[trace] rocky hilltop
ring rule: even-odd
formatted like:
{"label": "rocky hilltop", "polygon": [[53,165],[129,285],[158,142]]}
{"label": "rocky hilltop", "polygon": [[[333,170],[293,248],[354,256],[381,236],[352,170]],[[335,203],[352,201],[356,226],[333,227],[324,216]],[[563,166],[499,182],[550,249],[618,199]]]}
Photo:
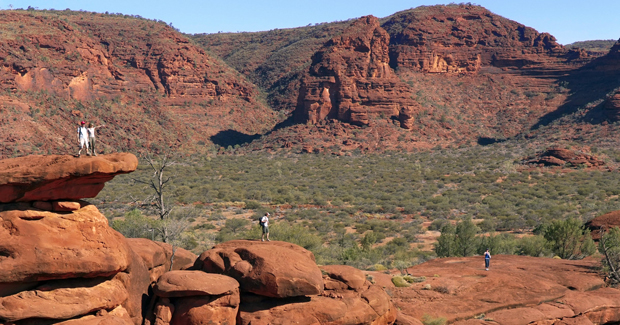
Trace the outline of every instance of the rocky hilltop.
{"label": "rocky hilltop", "polygon": [[[620,85],[614,75],[617,61],[612,52],[605,55],[561,46],[549,33],[540,33],[530,27],[494,14],[480,6],[461,4],[442,6],[424,6],[401,12],[385,18],[365,17],[354,20],[297,29],[299,37],[294,39],[295,29],[258,33],[195,35],[194,40],[221,55],[223,59],[247,75],[267,92],[274,108],[294,115],[297,122],[309,125],[282,126],[251,146],[251,150],[274,149],[301,151],[331,151],[335,153],[357,150],[368,152],[388,150],[407,150],[452,145],[468,145],[519,136],[550,138],[549,134],[538,132],[540,127],[564,117],[563,128],[557,131],[569,139],[582,139],[583,133],[574,132],[574,128],[592,129],[604,136],[609,130],[601,122],[613,120],[613,95],[607,102],[608,116],[599,102]],[[291,73],[275,76],[261,72],[276,65],[276,57],[280,66],[291,64]],[[319,27],[325,40],[320,48],[315,43]],[[586,118],[575,112],[588,110]],[[253,50],[260,51],[264,55],[252,56]],[[300,67],[300,61],[309,66],[305,71]],[[326,39],[325,33],[331,33],[331,38]],[[267,38],[267,46],[260,43]],[[298,86],[299,92],[290,91]]]}
{"label": "rocky hilltop", "polygon": [[[0,85],[5,91],[0,98],[0,154],[5,157],[29,154],[72,153],[76,122],[87,120],[108,127],[99,129],[102,147],[107,152],[175,149],[186,152],[212,152],[254,141],[243,150],[279,150],[297,152],[369,152],[483,144],[510,138],[536,138],[543,142],[555,137],[568,141],[615,141],[611,131],[617,116],[618,69],[620,60],[618,44],[607,53],[565,47],[557,43],[554,37],[470,4],[419,7],[382,18],[367,16],[342,22],[257,33],[183,35],[167,24],[126,15],[63,11],[12,10],[0,12],[3,36],[0,40]],[[554,123],[563,126],[553,133],[540,129]]]}

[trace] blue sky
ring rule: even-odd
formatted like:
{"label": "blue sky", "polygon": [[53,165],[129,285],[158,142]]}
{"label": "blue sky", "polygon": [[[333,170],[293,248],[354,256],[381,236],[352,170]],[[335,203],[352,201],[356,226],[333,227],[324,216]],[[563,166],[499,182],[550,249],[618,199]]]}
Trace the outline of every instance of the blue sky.
{"label": "blue sky", "polygon": [[[146,18],[163,20],[186,33],[205,33],[270,30],[276,28],[287,28],[303,26],[310,24],[343,20],[371,14],[378,17],[385,17],[399,11],[423,5],[445,4],[450,2],[432,1],[371,0],[279,0],[234,0],[202,1],[178,0],[174,1],[112,0],[99,1],[83,0],[0,0],[0,9],[35,7],[41,9],[65,9],[120,13],[138,15]],[[562,45],[582,40],[603,39],[620,39],[620,0],[480,0],[472,3],[481,5],[495,13],[534,28],[541,32],[548,32],[555,36]]]}

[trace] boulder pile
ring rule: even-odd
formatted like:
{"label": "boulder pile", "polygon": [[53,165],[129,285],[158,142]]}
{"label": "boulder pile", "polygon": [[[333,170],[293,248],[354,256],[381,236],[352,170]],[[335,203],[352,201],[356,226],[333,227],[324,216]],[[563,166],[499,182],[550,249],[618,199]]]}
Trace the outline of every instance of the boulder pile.
{"label": "boulder pile", "polygon": [[121,324],[137,324],[141,318],[141,296],[148,286],[142,289],[132,285],[141,274],[148,275],[148,271],[140,259],[135,256],[122,235],[109,227],[107,218],[93,205],[79,199],[96,196],[106,182],[118,174],[134,171],[137,166],[137,158],[130,154],[115,154],[86,158],[77,158],[70,156],[34,156],[0,160],[0,323],[26,323],[49,324],[69,320],[77,324],[105,321]]}
{"label": "boulder pile", "polygon": [[274,241],[268,242],[238,240],[222,243],[205,252],[198,257],[192,270],[167,272],[160,277],[155,287],[156,300],[146,320],[156,325],[173,324],[205,324],[211,322],[222,324],[393,324],[396,318],[396,310],[389,297],[382,288],[367,281],[364,274],[355,268],[344,266],[326,266],[319,268],[311,252],[291,243]]}

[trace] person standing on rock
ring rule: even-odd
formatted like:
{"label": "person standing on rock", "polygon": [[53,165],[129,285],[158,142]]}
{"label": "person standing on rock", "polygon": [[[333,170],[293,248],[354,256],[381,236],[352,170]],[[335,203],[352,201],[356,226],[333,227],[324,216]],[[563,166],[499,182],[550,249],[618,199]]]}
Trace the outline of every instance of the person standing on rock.
{"label": "person standing on rock", "polygon": [[95,138],[96,128],[103,127],[105,127],[105,125],[95,127],[94,125],[93,127],[93,123],[89,123],[87,130],[88,132],[88,139],[90,150],[93,156],[97,156],[95,149],[95,142],[96,144]]}
{"label": "person standing on rock", "polygon": [[491,255],[489,251],[489,249],[487,249],[484,254],[485,262],[485,270],[488,271],[490,263]]}
{"label": "person standing on rock", "polygon": [[268,226],[269,224],[269,220],[268,216],[271,214],[267,213],[260,219],[259,223],[262,228],[262,232],[261,241],[265,241],[265,233],[266,235],[267,241],[270,241],[269,236],[269,230]]}
{"label": "person standing on rock", "polygon": [[88,136],[88,131],[86,127],[86,122],[84,121],[83,120],[78,128],[78,137],[79,145],[78,158],[79,156],[80,158],[82,150],[85,146],[87,155],[90,155],[89,151]]}

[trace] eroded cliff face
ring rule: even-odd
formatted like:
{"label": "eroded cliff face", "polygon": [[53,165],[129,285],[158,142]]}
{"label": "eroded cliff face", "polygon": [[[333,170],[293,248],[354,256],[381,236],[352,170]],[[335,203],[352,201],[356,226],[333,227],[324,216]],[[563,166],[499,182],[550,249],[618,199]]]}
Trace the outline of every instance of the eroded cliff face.
{"label": "eroded cliff face", "polygon": [[333,118],[354,124],[365,125],[369,124],[369,115],[384,114],[388,116],[398,115],[402,107],[415,105],[412,99],[411,91],[406,84],[398,79],[389,65],[389,43],[390,37],[380,25],[378,18],[367,16],[355,21],[340,35],[327,42],[321,50],[314,54],[311,67],[302,80],[298,105],[301,120],[311,124],[315,124],[327,118]]}
{"label": "eroded cliff face", "polygon": [[[514,80],[544,90],[554,87],[554,77],[586,62],[589,55],[584,51],[568,50],[556,42],[554,37],[496,15],[481,7],[470,5],[423,7],[395,14],[382,24],[377,18],[371,16],[363,17],[355,21],[341,34],[325,44],[323,48],[314,54],[311,66],[302,80],[297,108],[299,120],[312,124],[328,118],[332,118],[358,125],[369,125],[369,116],[376,115],[393,116],[399,119],[401,127],[408,129],[414,128],[415,116],[421,112],[419,91],[424,91],[404,82],[411,74],[484,75],[489,73],[510,76],[532,74],[550,76],[545,79],[527,76],[525,81]],[[546,112],[553,108],[543,107],[539,113]],[[482,76],[479,83],[485,83]]]}
{"label": "eroded cliff face", "polygon": [[208,57],[203,50],[192,45],[188,39],[164,24],[147,21],[138,22],[118,17],[101,17],[97,14],[89,14],[71,16],[60,18],[51,15],[27,14],[20,12],[2,12],[3,28],[10,31],[0,43],[0,57],[4,58],[0,76],[5,89],[38,91],[44,90],[57,95],[86,100],[108,95],[120,95],[124,91],[145,91],[153,89],[172,98],[179,97],[213,99],[219,96],[238,96],[252,102],[251,86],[222,75],[224,67]]}
{"label": "eroded cliff face", "polygon": [[[392,37],[390,44],[390,62],[393,67],[405,68],[428,73],[472,73],[480,71],[484,66],[518,69],[532,66],[553,65],[559,56],[568,58],[568,50],[558,44],[553,36],[547,33],[539,33],[531,28],[494,14],[482,7],[470,5],[454,5],[450,6],[434,6],[398,13],[382,25]],[[580,57],[579,55],[571,54],[570,58]]]}

